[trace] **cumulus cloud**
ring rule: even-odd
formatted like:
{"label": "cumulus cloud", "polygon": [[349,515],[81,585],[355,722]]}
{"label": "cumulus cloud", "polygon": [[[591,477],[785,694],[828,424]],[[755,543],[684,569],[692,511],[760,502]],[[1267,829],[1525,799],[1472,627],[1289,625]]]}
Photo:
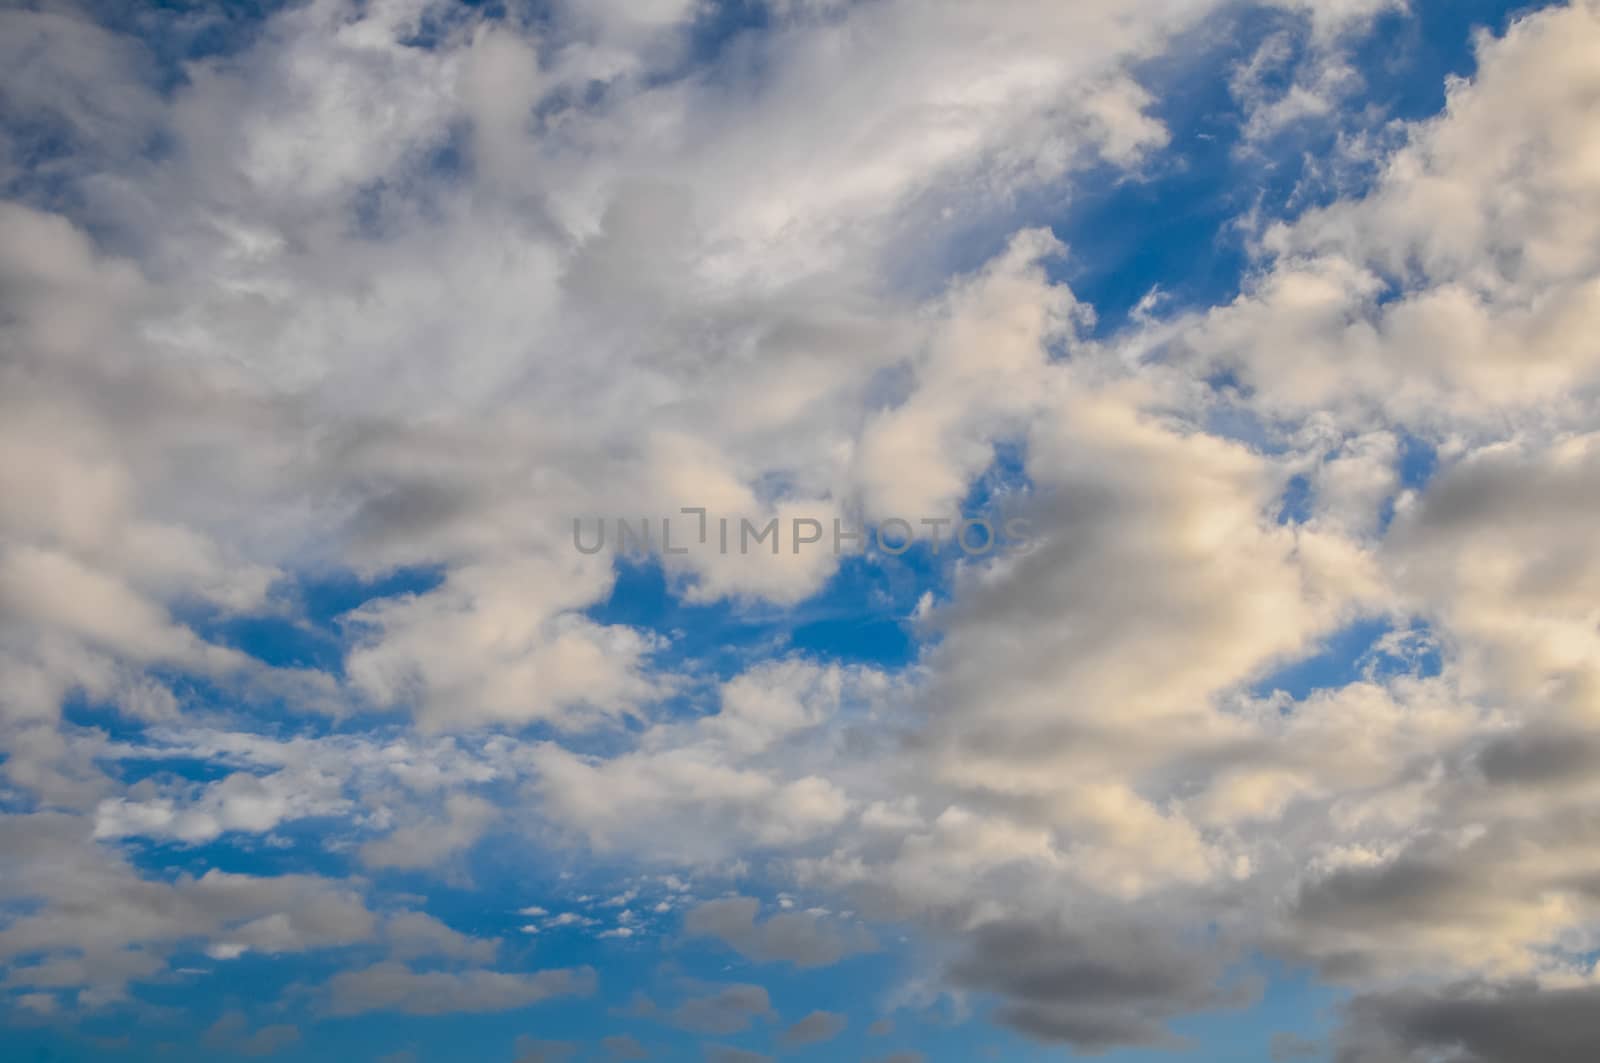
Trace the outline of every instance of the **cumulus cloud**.
{"label": "cumulus cloud", "polygon": [[262,834],[289,820],[347,812],[350,804],[341,796],[342,781],[336,776],[310,771],[283,771],[263,777],[244,772],[235,773],[205,788],[197,799],[181,805],[166,797],[143,800],[115,798],[102,801],[95,811],[95,837],[109,839],[132,836],[171,837],[188,843],[209,841],[230,830]]}
{"label": "cumulus cloud", "polygon": [[623,849],[655,859],[711,863],[753,848],[787,849],[825,839],[851,814],[851,798],[830,775],[832,731],[824,725],[868,713],[873,701],[893,685],[881,672],[869,668],[780,661],[758,665],[721,685],[720,712],[687,722],[665,721],[646,730],[633,750],[608,758],[586,757],[555,743],[542,743],[531,751],[532,791],[549,817],[599,850]]}
{"label": "cumulus cloud", "polygon": [[[1402,423],[1438,429],[1450,417],[1470,422],[1503,411],[1589,392],[1595,364],[1581,337],[1593,313],[1594,172],[1584,128],[1592,109],[1593,67],[1585,59],[1599,16],[1591,3],[1577,3],[1515,22],[1502,40],[1481,39],[1476,76],[1453,83],[1445,113],[1410,130],[1409,143],[1387,160],[1375,189],[1275,227],[1262,240],[1272,264],[1232,306],[1213,311],[1181,341],[1208,360],[1238,368],[1269,409],[1340,409],[1346,418],[1359,416],[1354,404],[1373,403]],[[1511,203],[1495,193],[1509,186],[1519,190]]]}

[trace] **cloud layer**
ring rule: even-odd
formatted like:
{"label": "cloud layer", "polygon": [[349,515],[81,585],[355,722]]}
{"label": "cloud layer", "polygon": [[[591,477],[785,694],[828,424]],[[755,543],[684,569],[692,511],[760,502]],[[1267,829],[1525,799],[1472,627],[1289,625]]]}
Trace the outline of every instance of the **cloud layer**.
{"label": "cloud layer", "polygon": [[[1146,181],[1179,151],[1153,72],[1216,59],[1208,19],[1282,27],[1229,73],[1243,158],[1356,98],[1355,43],[1400,5],[789,0],[764,4],[758,26],[728,29],[701,3],[507,5],[494,15],[443,0],[308,0],[254,18],[44,2],[0,12],[0,842],[0,970],[18,1023],[155,1007],[145,991],[197,963],[315,956],[280,1008],[195,1017],[228,1052],[286,1052],[326,1016],[489,1014],[590,996],[719,1060],[848,1040],[870,1025],[829,1006],[788,1008],[762,980],[911,953],[880,995],[914,1011],[936,1000],[1030,1040],[1087,1051],[1184,1044],[1173,1020],[1252,1006],[1269,960],[1351,994],[1331,1050],[1340,1061],[1590,1059],[1600,874],[1592,769],[1600,762],[1600,584],[1590,533],[1600,515],[1600,5],[1544,6],[1476,39],[1472,76],[1449,81],[1440,113],[1338,137],[1332,189],[1313,205],[1235,219],[1245,267],[1214,302],[1175,303],[1158,288],[1111,324],[1075,286],[1091,270],[1049,224],[1062,202]],[[975,555],[720,548],[713,533],[639,560],[573,548],[573,520],[684,519],[684,508],[785,529],[1021,518],[1027,547]],[[711,949],[739,974],[711,982],[666,965],[630,1006],[608,998],[607,974],[527,943],[578,927],[610,946]],[[458,903],[522,859],[619,886],[561,914],[526,906],[508,933]],[[909,655],[807,651],[788,635],[836,614],[864,570],[913,642]],[[567,1058],[568,1041],[525,1037],[522,1059]],[[611,1034],[606,1058],[646,1058],[633,1034]],[[719,638],[735,621],[789,636]],[[647,569],[663,603],[629,588]]]}

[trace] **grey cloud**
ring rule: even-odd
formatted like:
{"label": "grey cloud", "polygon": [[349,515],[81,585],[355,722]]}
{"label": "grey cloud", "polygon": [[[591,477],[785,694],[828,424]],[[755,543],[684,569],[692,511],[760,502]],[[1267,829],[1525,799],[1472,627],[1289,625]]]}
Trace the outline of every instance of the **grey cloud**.
{"label": "grey cloud", "polygon": [[126,981],[154,973],[166,953],[184,942],[224,945],[270,953],[293,953],[370,941],[377,936],[378,921],[352,884],[308,875],[259,877],[212,871],[198,877],[181,875],[171,882],[144,879],[116,852],[94,844],[85,819],[50,813],[0,817],[0,838],[11,837],[18,843],[7,852],[39,854],[24,862],[0,887],[0,895],[38,902],[0,929],[0,961],[31,953],[44,954],[39,964],[10,971],[10,980],[38,977],[59,985],[77,983],[94,987],[89,997],[116,998]]}
{"label": "grey cloud", "polygon": [[876,946],[870,934],[860,927],[845,925],[819,915],[807,912],[779,912],[758,923],[759,904],[754,898],[734,897],[706,902],[688,912],[684,920],[684,931],[689,937],[715,937],[746,958],[762,963],[784,961],[803,968],[828,966],[851,954],[870,950]]}
{"label": "grey cloud", "polygon": [[[431,728],[585,725],[649,703],[648,639],[582,619],[612,588],[609,559],[584,567],[549,529],[550,513],[747,494],[781,482],[807,498],[963,498],[1002,438],[1025,435],[1052,535],[1012,568],[973,566],[930,620],[949,637],[923,661],[935,678],[891,725],[913,732],[900,744],[829,735],[793,756],[816,774],[768,799],[778,766],[668,750],[673,771],[568,771],[572,799],[542,808],[559,825],[625,823],[604,841],[637,857],[662,824],[700,823],[716,859],[837,841],[808,868],[958,935],[979,903],[1007,913],[1114,896],[1128,919],[1210,920],[1214,883],[1249,867],[1249,912],[1286,912],[1285,949],[1337,972],[1521,963],[1591,916],[1579,895],[1562,924],[1528,899],[1595,891],[1584,817],[1529,793],[1581,778],[1594,690],[1593,452],[1541,440],[1593,421],[1593,3],[1554,8],[1481,45],[1478,82],[1452,84],[1450,112],[1415,128],[1373,192],[1271,230],[1265,274],[1232,305],[1053,356],[1084,309],[1038,262],[1054,241],[1025,233],[1001,264],[924,300],[957,243],[1098,156],[1127,164],[1166,135],[1124,67],[1219,6],[1213,2],[928,4],[888,0],[795,19],[714,77],[667,78],[681,54],[661,42],[696,5],[649,29],[611,3],[593,20],[552,15],[553,48],[488,18],[433,48],[412,48],[377,5],[293,5],[229,62],[198,62],[166,97],[143,90],[138,45],[57,11],[0,14],[0,106],[44,115],[76,156],[52,166],[49,210],[0,208],[0,335],[9,371],[0,396],[0,584],[0,735],[8,780],[47,803],[144,815],[57,730],[61,699],[78,689],[147,720],[184,710],[142,682],[151,661],[253,694],[298,690],[284,705],[397,708]],[[397,958],[439,953],[483,965],[490,948],[418,919],[387,923],[368,909],[361,886],[302,876],[145,879],[74,816],[0,820],[15,915],[0,932],[0,959],[43,953],[7,985],[90,986],[106,1000],[186,941],[286,953],[387,939]],[[1163,1041],[1168,1018],[1233,1001],[1210,944],[1017,921],[980,929],[951,978],[1001,998],[1000,1018],[1037,1037],[1090,1047]],[[440,590],[364,610],[346,669],[302,677],[257,669],[173,619],[179,600],[249,611],[283,572],[442,565]],[[1287,465],[1370,423],[1374,409],[1452,443],[1515,430],[1401,506],[1383,544],[1271,521]],[[1229,693],[1309,647],[1358,608],[1423,609],[1451,648],[1438,683],[1373,684],[1345,743],[1291,729],[1318,707],[1239,705]],[[348,1009],[500,1008],[585,985],[583,976],[417,971],[393,960],[329,983]],[[738,899],[700,909],[689,922],[750,959],[821,966],[870,943],[857,931]],[[459,801],[357,851],[370,868],[427,866],[467,850],[490,813]],[[688,568],[708,596],[804,597],[827,573]],[[670,1016],[709,1028],[773,1017],[749,988],[683,1003]],[[1201,824],[1191,789],[1227,756],[1254,833],[1226,808]],[[1241,358],[1251,397],[1219,410],[1184,351],[1204,362]],[[1567,717],[1474,746],[1486,710]],[[469,166],[439,175],[418,161],[462,126]],[[1393,853],[1382,866],[1295,874],[1328,852]],[[1447,750],[1502,794],[1434,779]],[[352,224],[350,197],[379,187],[377,233]],[[1373,1026],[1408,1053],[1422,1009]],[[1314,409],[1283,458],[1273,413]],[[1453,852],[1428,841],[1487,824],[1488,840]],[[1402,688],[1438,690],[1440,703],[1374,707]],[[1380,300],[1373,285],[1415,268],[1414,288]],[[888,375],[907,381],[888,412],[870,396]],[[527,118],[559,103],[560,127],[536,138]],[[142,151],[157,126],[175,147],[168,160]],[[1246,442],[1224,440],[1218,420],[1246,422]],[[1281,726],[1294,751],[1263,753]]]}
{"label": "grey cloud", "polygon": [[1290,1032],[1279,1032],[1273,1034],[1269,1041],[1269,1057],[1272,1063],[1293,1063],[1300,1060],[1313,1059],[1321,1053],[1323,1047],[1318,1042]]}
{"label": "grey cloud", "polygon": [[[0,14],[0,117],[4,118],[0,144],[20,152],[32,145],[25,141],[11,146],[7,142],[29,130],[48,130],[47,136],[68,140],[74,149],[50,168],[67,169],[75,176],[93,172],[91,165],[124,165],[131,162],[143,137],[149,135],[159,114],[159,101],[150,87],[151,66],[132,41],[66,12],[10,9]],[[0,169],[0,179],[13,176]]]}
{"label": "grey cloud", "polygon": [[947,975],[957,987],[998,995],[997,1019],[1039,1041],[1068,1043],[1080,1051],[1102,1051],[1126,1045],[1170,1045],[1176,1043],[1164,1023],[1186,1013],[1243,1005],[1255,994],[1249,983],[1230,984],[1214,943],[1191,943],[1187,948],[1145,925],[1097,926],[1093,931],[1076,931],[1033,922],[1011,921],[990,924],[974,931],[968,953],[951,965]]}
{"label": "grey cloud", "polygon": [[236,1048],[239,1053],[248,1056],[266,1056],[278,1053],[302,1040],[298,1027],[288,1024],[272,1024],[259,1029],[239,1043]]}
{"label": "grey cloud", "polygon": [[1584,1063],[1600,1057],[1600,987],[1547,988],[1526,982],[1507,984],[1463,983],[1432,990],[1419,989],[1359,996],[1348,1007],[1336,1057],[1338,1063],[1424,1063],[1444,1059],[1457,1063]]}
{"label": "grey cloud", "polygon": [[248,1027],[248,1018],[241,1011],[229,1011],[220,1016],[203,1034],[201,1040],[204,1045],[214,1048],[222,1048],[240,1036]]}
{"label": "grey cloud", "polygon": [[440,921],[424,913],[407,911],[391,915],[384,923],[384,933],[396,958],[409,959],[427,956],[441,956],[481,963],[491,962],[499,946],[499,939],[479,939],[462,934]]}
{"label": "grey cloud", "polygon": [[819,1043],[833,1039],[843,1032],[847,1025],[847,1017],[840,1013],[818,1010],[810,1013],[790,1026],[783,1034],[781,1040],[785,1045],[798,1046]]}
{"label": "grey cloud", "polygon": [[1600,865],[1593,854],[1600,830],[1582,801],[1558,794],[1555,802],[1524,794],[1485,804],[1482,781],[1460,778],[1441,800],[1455,809],[1468,830],[1436,832],[1417,839],[1386,861],[1341,867],[1305,878],[1292,899],[1281,944],[1290,955],[1316,962],[1326,975],[1342,979],[1390,977],[1443,967],[1463,972],[1530,969],[1563,948],[1561,937],[1568,920],[1589,920],[1600,908]]}
{"label": "grey cloud", "polygon": [[250,1032],[248,1019],[241,1011],[231,1011],[226,1013],[204,1032],[201,1039],[205,1046],[220,1052],[250,1056],[265,1056],[274,1054],[300,1041],[301,1035],[298,1027],[287,1024],[271,1024]]}
{"label": "grey cloud", "polygon": [[650,1054],[643,1044],[631,1035],[611,1035],[601,1039],[600,1045],[607,1058],[618,1062],[642,1060],[649,1058]]}
{"label": "grey cloud", "polygon": [[325,1007],[333,1015],[350,1015],[373,1011],[397,1011],[415,1015],[436,1015],[460,1012],[491,1012],[517,1009],[557,996],[586,996],[593,993],[597,982],[592,968],[547,970],[528,974],[477,969],[457,972],[437,971],[418,972],[398,962],[387,961],[362,969],[341,971],[325,985]]}
{"label": "grey cloud", "polygon": [[1531,786],[1558,785],[1590,776],[1600,761],[1600,736],[1585,731],[1546,729],[1525,729],[1512,734],[1498,737],[1486,743],[1477,756],[1477,765],[1487,781],[1493,784]]}
{"label": "grey cloud", "polygon": [[574,1042],[541,1040],[526,1036],[518,1036],[515,1045],[515,1063],[561,1063],[572,1058],[576,1054],[578,1047]]}
{"label": "grey cloud", "polygon": [[1303,886],[1295,903],[1295,915],[1309,923],[1339,927],[1375,928],[1387,923],[1424,921],[1439,910],[1459,911],[1482,894],[1484,887],[1480,871],[1467,864],[1418,855],[1405,855],[1388,863],[1340,869]]}
{"label": "grey cloud", "polygon": [[707,1063],[773,1063],[773,1057],[733,1046],[719,1045],[712,1045],[706,1047],[705,1056]]}
{"label": "grey cloud", "polygon": [[769,1020],[776,1017],[767,990],[761,986],[750,984],[730,984],[709,995],[684,1000],[664,1016],[674,1026],[692,1032],[715,1035],[724,1035],[745,1031],[757,1019]]}

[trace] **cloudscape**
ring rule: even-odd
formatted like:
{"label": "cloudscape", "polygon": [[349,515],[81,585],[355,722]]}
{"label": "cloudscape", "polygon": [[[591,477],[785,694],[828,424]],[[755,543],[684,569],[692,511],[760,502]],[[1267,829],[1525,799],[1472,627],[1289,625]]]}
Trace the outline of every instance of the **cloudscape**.
{"label": "cloudscape", "polygon": [[0,1062],[295,1060],[313,1063],[1044,1063],[1594,1063],[1600,1050],[1600,0],[8,0],[0,9]]}

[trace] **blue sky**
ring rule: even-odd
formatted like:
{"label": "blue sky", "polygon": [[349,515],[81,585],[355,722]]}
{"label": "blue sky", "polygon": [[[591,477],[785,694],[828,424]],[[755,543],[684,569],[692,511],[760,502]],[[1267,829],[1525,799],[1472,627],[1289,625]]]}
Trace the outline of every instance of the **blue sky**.
{"label": "blue sky", "polygon": [[[0,935],[0,1058],[26,1060],[684,1061],[1398,1063],[1587,1059],[1597,1050],[1600,849],[1592,835],[1600,569],[1588,556],[1600,471],[1600,166],[1594,161],[1600,6],[1411,0],[1110,2],[323,0],[281,4],[26,2],[0,12]],[[578,550],[573,527],[646,519],[685,548]],[[981,524],[992,550],[949,537]]]}

